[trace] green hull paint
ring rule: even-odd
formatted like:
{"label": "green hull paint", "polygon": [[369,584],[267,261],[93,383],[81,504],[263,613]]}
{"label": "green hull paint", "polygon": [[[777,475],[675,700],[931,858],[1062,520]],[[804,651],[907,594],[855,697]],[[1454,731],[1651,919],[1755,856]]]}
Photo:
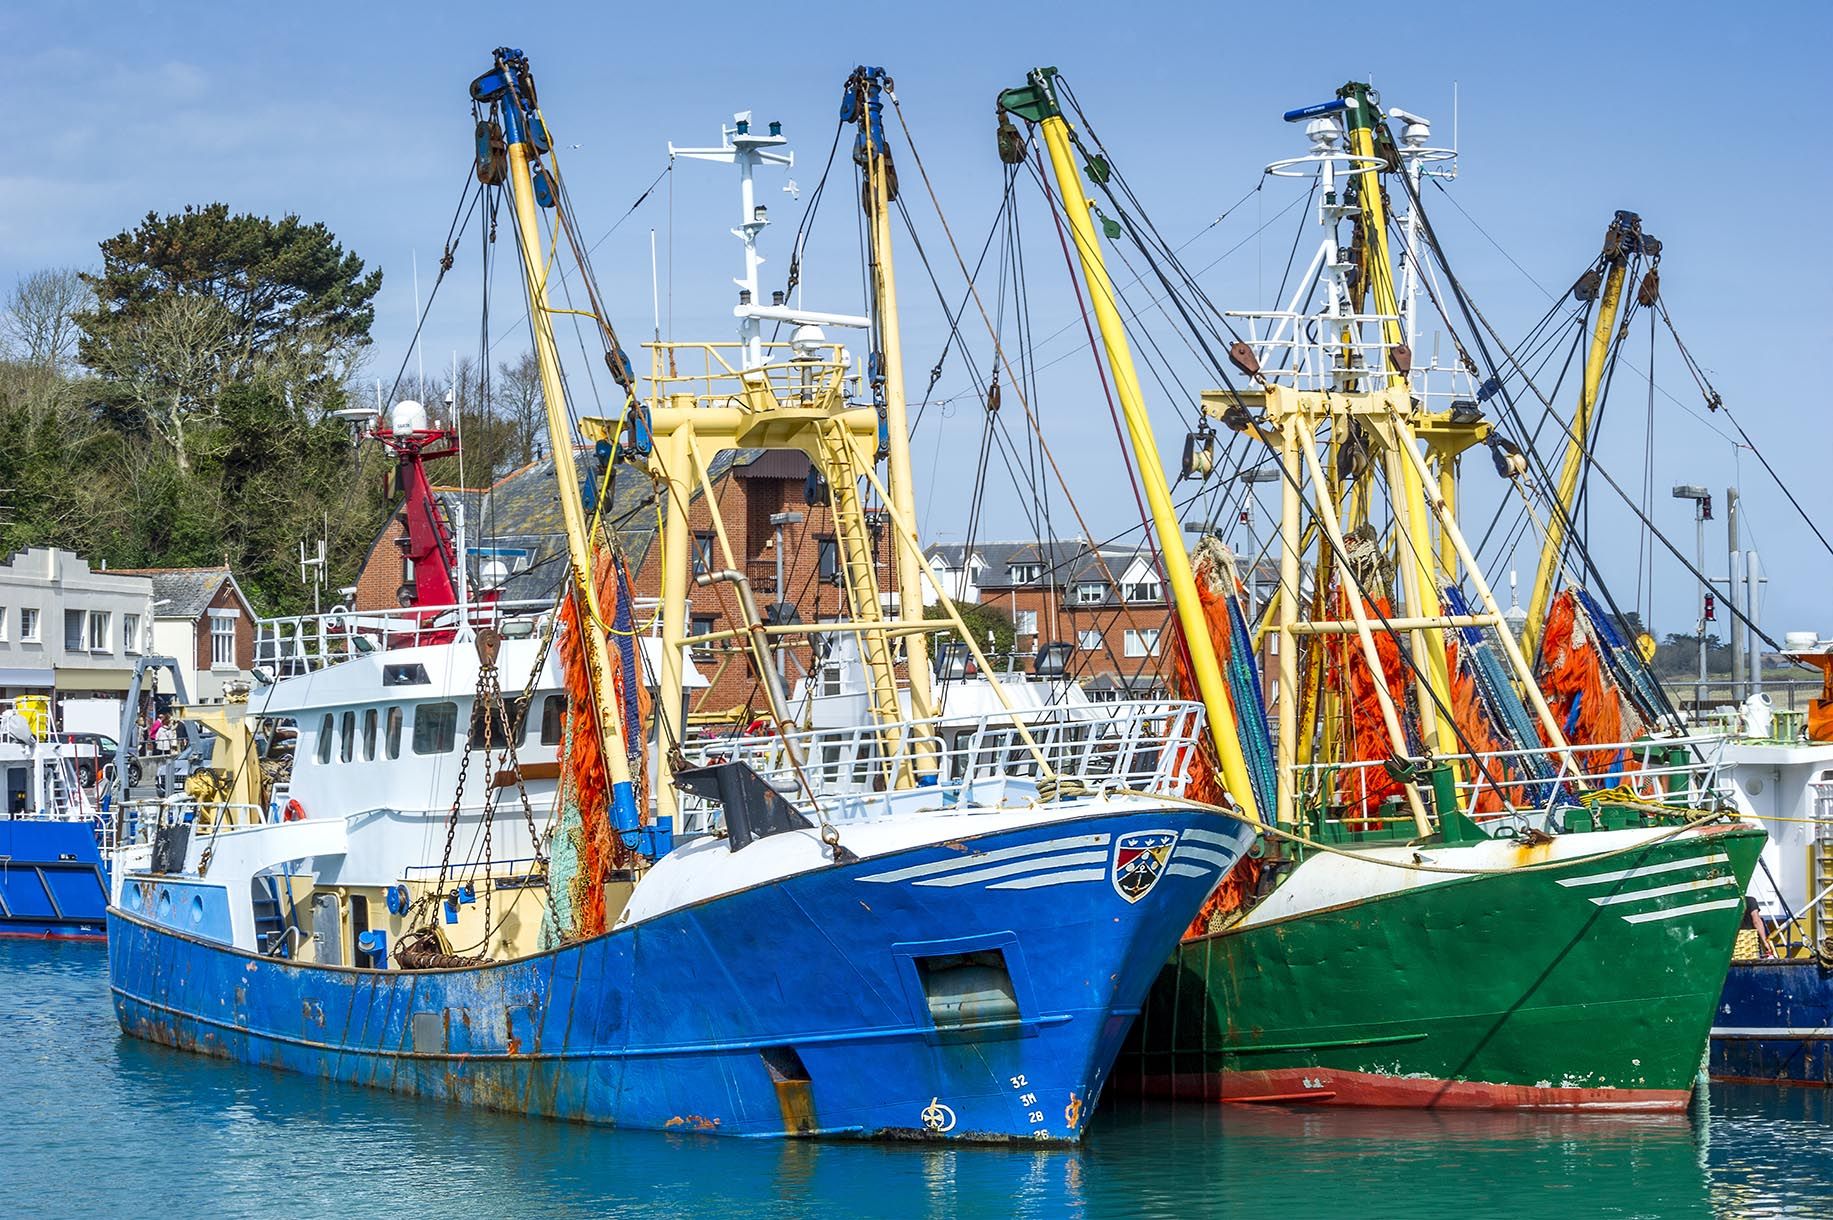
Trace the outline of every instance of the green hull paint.
{"label": "green hull paint", "polygon": [[[1741,898],[1765,838],[1760,830],[1744,827],[1701,836],[1687,834],[1601,862],[1581,857],[1566,867],[1477,876],[1365,899],[1188,941],[1164,971],[1115,1069],[1115,1087],[1163,1095],[1211,1098],[1312,1096],[1321,1101],[1401,1105],[1681,1105],[1696,1079],[1742,912]],[[1559,881],[1635,868],[1641,874],[1622,880],[1561,885]],[[1700,858],[1722,851],[1729,863],[1709,864]],[[1644,898],[1624,896],[1657,888],[1671,891]],[[1301,864],[1285,885],[1303,882]]]}

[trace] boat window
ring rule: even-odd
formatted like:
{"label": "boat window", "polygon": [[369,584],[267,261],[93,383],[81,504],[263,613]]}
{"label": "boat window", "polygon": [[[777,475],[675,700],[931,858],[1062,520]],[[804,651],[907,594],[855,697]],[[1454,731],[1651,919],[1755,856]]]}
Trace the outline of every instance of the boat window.
{"label": "boat window", "polygon": [[341,762],[350,762],[354,754],[356,720],[354,711],[348,711],[342,712],[339,756]]}
{"label": "boat window", "polygon": [[329,764],[332,756],[334,733],[334,715],[327,713],[323,716],[317,736],[316,751],[316,761],[320,764]]}
{"label": "boat window", "polygon": [[423,664],[413,663],[409,664],[391,664],[384,667],[383,686],[390,687],[430,684],[430,679]]}
{"label": "boat window", "polygon": [[362,755],[364,761],[373,761],[375,757],[378,721],[378,713],[376,708],[367,708],[363,712]]}
{"label": "boat window", "polygon": [[392,706],[387,709],[387,723],[385,743],[386,759],[393,760],[399,758],[404,717],[402,707]]}
{"label": "boat window", "polygon": [[455,702],[447,701],[420,705],[415,711],[413,730],[413,749],[416,754],[438,754],[450,751],[454,747],[458,708]]}
{"label": "boat window", "polygon": [[[505,717],[480,700],[473,704],[468,746],[472,750],[505,750],[509,744],[505,728]],[[520,696],[503,699],[503,709],[509,726],[514,727],[522,723],[525,702]]]}
{"label": "boat window", "polygon": [[550,746],[559,745],[562,739],[565,708],[565,695],[549,694],[543,698],[540,726],[540,744]]}

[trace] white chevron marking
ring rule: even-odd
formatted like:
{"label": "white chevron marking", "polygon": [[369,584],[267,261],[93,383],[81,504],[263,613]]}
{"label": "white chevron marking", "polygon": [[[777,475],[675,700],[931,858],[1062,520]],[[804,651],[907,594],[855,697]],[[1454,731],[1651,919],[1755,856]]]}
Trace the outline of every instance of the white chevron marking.
{"label": "white chevron marking", "polygon": [[1727,885],[1736,886],[1735,878],[1727,876],[1701,879],[1641,890],[1588,898],[1590,902],[1599,906],[1615,905],[1660,897],[1678,893],[1709,889]]}
{"label": "white chevron marking", "polygon": [[1627,869],[1556,880],[1561,887],[1586,886],[1728,862],[1728,858],[1723,852],[1714,852],[1702,856]]}
{"label": "white chevron marking", "polygon": [[1232,852],[1238,852],[1238,843],[1236,838],[1215,832],[1196,829],[1188,829],[1182,832],[1182,838],[1187,841],[1192,840],[1212,844],[1216,846],[1225,848]]}
{"label": "white chevron marking", "polygon": [[1666,920],[1700,912],[1741,906],[1743,899],[1740,894],[1725,898],[1664,910],[1622,916],[1624,921],[1632,924]]}
{"label": "white chevron marking", "polygon": [[1033,875],[991,883],[987,889],[1029,889],[1052,885],[1103,880],[1107,875],[1106,868],[1070,870]]}
{"label": "white chevron marking", "polygon": [[1202,861],[1224,870],[1228,869],[1236,858],[1231,854],[1213,852],[1192,846],[1185,845],[1179,847],[1173,858],[1178,860],[1191,859]]}
{"label": "white chevron marking", "polygon": [[1110,842],[1111,834],[1098,834],[1066,837],[1029,844],[961,855],[951,858],[860,877],[861,881],[887,883],[980,867],[986,864],[1028,856],[1037,856],[1068,849],[1103,846]]}
{"label": "white chevron marking", "polygon": [[912,883],[921,886],[955,887],[1044,869],[1073,865],[1101,864],[1106,862],[1108,852],[1104,848],[1082,852],[1064,852],[1006,863],[943,876],[918,879]]}

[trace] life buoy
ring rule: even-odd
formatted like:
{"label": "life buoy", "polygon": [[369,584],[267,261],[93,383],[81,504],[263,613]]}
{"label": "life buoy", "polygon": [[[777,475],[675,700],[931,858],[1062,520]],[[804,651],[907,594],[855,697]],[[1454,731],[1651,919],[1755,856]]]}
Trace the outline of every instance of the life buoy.
{"label": "life buoy", "polygon": [[282,820],[287,823],[306,819],[306,813],[300,801],[295,798],[289,800],[284,808]]}

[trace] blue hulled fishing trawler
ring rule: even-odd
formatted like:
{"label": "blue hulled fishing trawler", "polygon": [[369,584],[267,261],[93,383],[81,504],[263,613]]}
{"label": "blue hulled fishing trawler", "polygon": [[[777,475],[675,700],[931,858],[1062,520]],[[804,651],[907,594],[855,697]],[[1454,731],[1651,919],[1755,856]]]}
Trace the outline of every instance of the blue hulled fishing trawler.
{"label": "blue hulled fishing trawler", "polygon": [[[160,823],[120,861],[109,915],[111,984],[122,1028],[136,1036],[237,1061],[510,1111],[647,1128],[758,1136],[836,1135],[1075,1141],[1148,988],[1202,902],[1252,840],[1246,823],[1179,799],[1206,732],[1203,704],[1174,700],[1046,707],[992,693],[998,706],[950,713],[946,657],[966,654],[993,673],[916,539],[889,233],[895,182],[879,116],[883,71],[862,68],[848,80],[842,123],[855,128],[871,254],[868,315],[820,314],[759,293],[757,170],[789,163],[779,125],[758,131],[742,114],[715,148],[670,151],[738,168],[744,255],[736,343],[658,343],[644,394],[591,286],[584,310],[625,398],[619,416],[576,421],[594,457],[584,487],[571,461],[553,463],[571,570],[554,604],[435,597],[459,561],[420,464],[451,439],[417,404],[401,403],[370,431],[401,462],[410,524],[425,519],[433,561],[416,564],[416,595],[398,612],[303,619],[268,632],[270,672],[245,712],[251,736],[296,733],[290,772],[256,781],[251,749],[243,787]],[[510,205],[554,453],[571,454],[576,439],[551,321],[550,275],[565,254],[586,268],[527,59],[506,48],[472,85],[482,212]],[[810,509],[828,518],[846,614],[819,624],[760,614],[713,495],[714,530],[701,556],[687,508],[721,455],[736,449],[795,450],[811,460]],[[745,738],[697,742],[684,712],[690,593],[731,598],[768,715]],[[793,638],[852,640],[867,680],[866,717],[839,728],[791,702],[773,662]],[[662,522],[646,561],[663,566],[652,641],[603,510],[618,478],[652,484]],[[865,370],[826,331],[851,328],[868,336]],[[877,561],[873,531],[890,531],[892,559]]]}

